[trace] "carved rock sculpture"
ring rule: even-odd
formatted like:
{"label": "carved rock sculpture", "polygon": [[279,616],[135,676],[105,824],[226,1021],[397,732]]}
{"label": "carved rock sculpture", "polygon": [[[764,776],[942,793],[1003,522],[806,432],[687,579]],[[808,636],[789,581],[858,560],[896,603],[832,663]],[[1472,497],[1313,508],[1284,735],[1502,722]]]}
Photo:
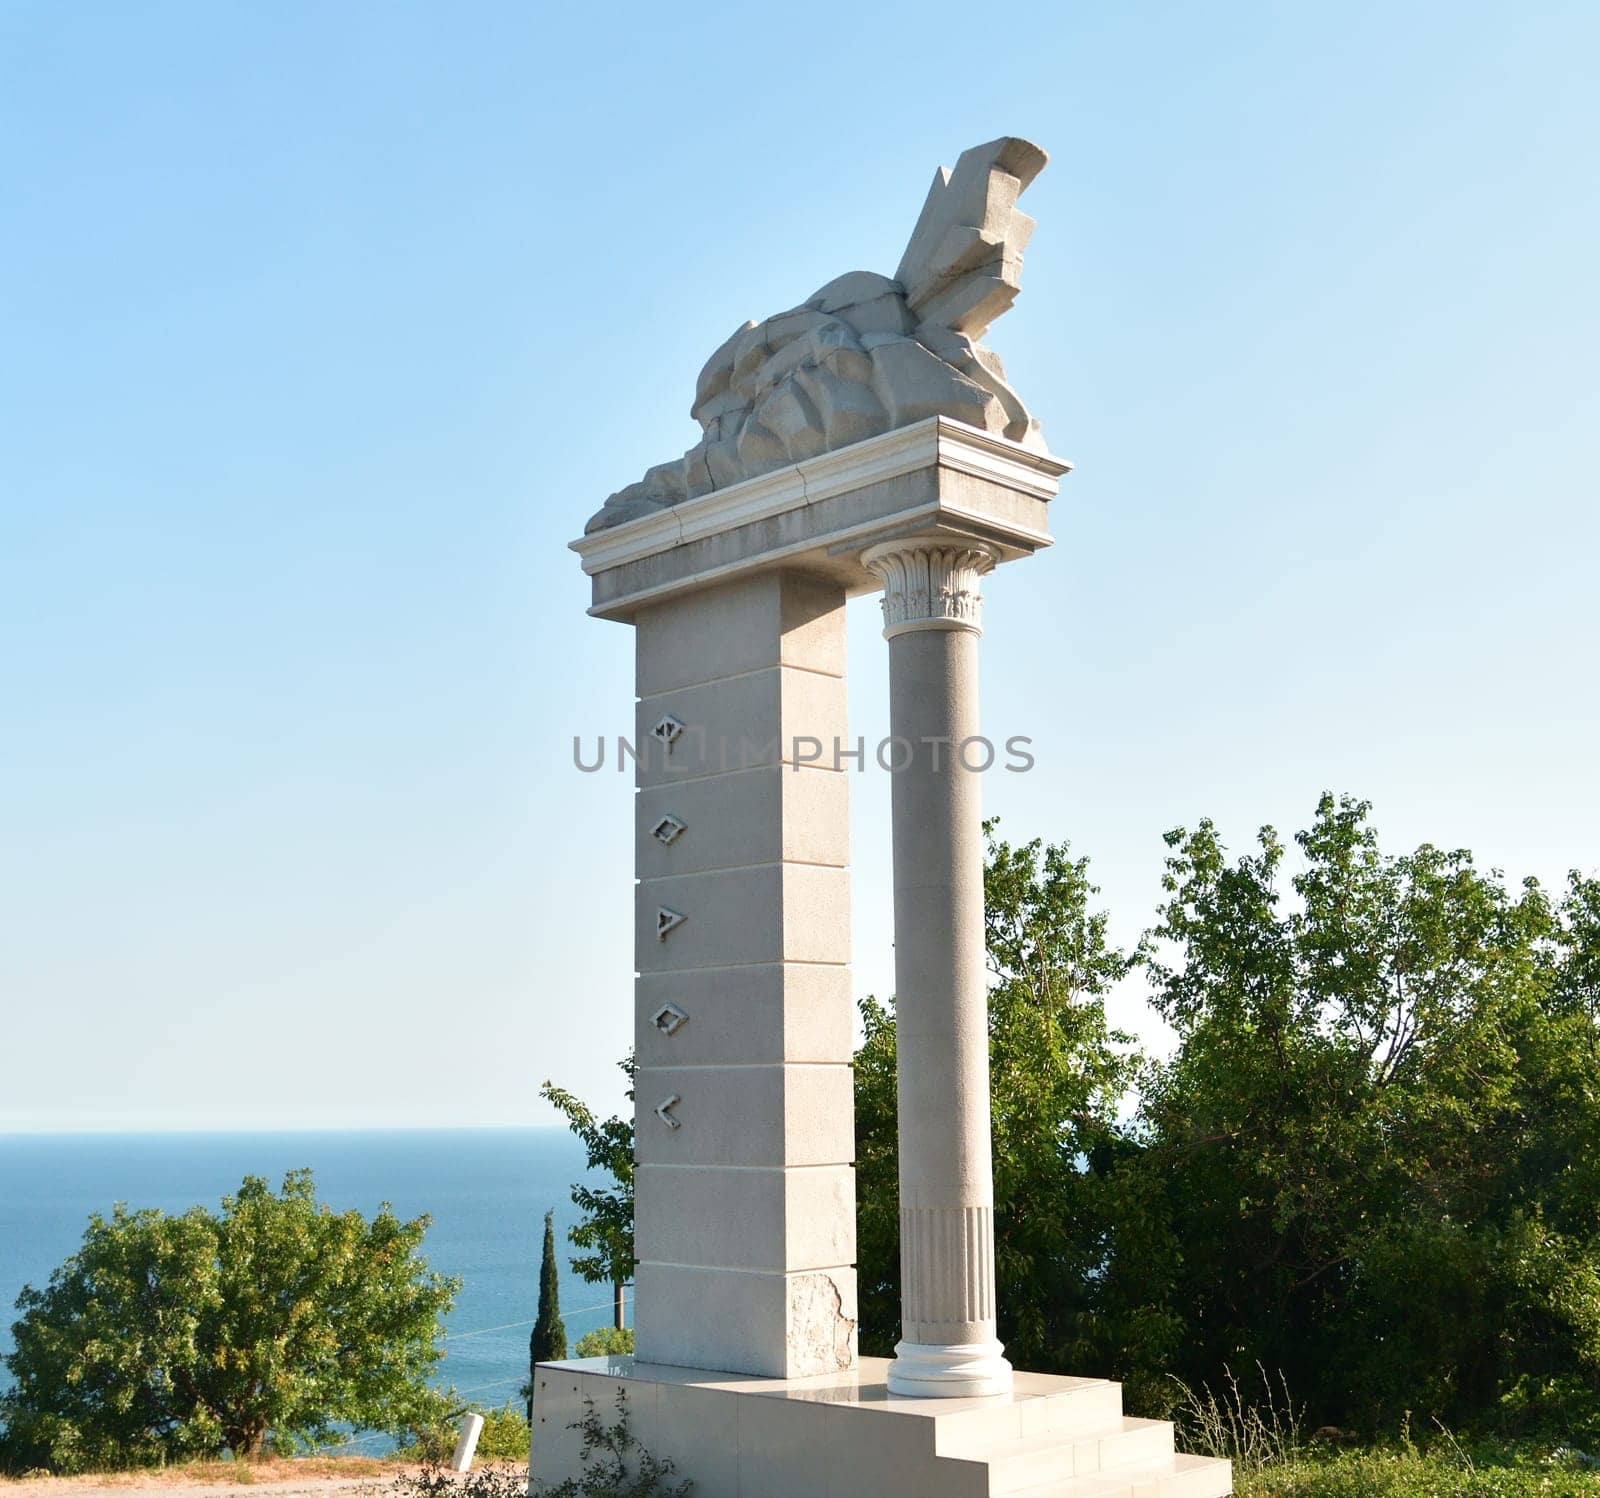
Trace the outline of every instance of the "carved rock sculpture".
{"label": "carved rock sculpture", "polygon": [[650,469],[641,480],[612,495],[585,528],[592,533],[778,468],[935,415],[945,415],[1043,451],[1040,428],[1006,380],[999,358],[978,342],[992,321],[1009,308],[1019,291],[1022,254],[1035,223],[1015,203],[1046,163],[1046,153],[1024,140],[1007,137],[964,151],[952,172],[939,168],[894,278],[858,270],[831,281],[799,307],[739,328],[711,357],[700,373],[691,414],[703,429],[703,440],[681,458]]}

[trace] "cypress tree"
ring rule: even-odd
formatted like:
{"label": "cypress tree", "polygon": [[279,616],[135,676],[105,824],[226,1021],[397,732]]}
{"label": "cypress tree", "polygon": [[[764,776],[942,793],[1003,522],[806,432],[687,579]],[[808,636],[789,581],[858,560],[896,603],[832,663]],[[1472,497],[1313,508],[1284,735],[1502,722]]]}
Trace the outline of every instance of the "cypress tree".
{"label": "cypress tree", "polygon": [[545,1213],[545,1220],[537,1319],[530,1337],[530,1390],[533,1382],[533,1365],[565,1358],[567,1353],[567,1340],[559,1310],[558,1291],[558,1275],[552,1210]]}

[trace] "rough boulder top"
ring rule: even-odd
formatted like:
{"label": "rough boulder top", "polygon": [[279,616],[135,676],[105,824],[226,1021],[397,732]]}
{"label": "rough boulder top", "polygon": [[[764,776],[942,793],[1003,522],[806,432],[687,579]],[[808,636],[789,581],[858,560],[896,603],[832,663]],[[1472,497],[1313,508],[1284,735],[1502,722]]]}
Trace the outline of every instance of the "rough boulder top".
{"label": "rough boulder top", "polygon": [[977,341],[1019,293],[1022,255],[1035,223],[1015,203],[1048,160],[1042,149],[1015,137],[1005,137],[963,152],[953,171],[939,168],[894,278],[857,270],[830,281],[799,307],[741,327],[712,355],[700,373],[691,414],[704,430],[702,440],[680,458],[652,467],[642,479],[613,494],[585,526],[592,533],[934,415],[948,416],[1043,452],[1040,428],[1007,382],[999,358]]}

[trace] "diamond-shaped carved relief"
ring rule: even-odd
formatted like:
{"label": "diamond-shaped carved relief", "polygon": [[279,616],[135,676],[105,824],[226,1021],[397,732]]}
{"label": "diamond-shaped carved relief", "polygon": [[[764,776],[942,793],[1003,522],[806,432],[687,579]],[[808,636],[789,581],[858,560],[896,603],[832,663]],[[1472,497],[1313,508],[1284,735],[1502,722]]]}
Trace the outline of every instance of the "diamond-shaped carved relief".
{"label": "diamond-shaped carved relief", "polygon": [[670,846],[687,828],[687,824],[672,814],[667,814],[662,816],[651,829],[651,835],[664,846]]}
{"label": "diamond-shaped carved relief", "polygon": [[669,713],[661,718],[650,730],[651,734],[664,745],[669,753],[672,747],[685,731],[686,726],[682,720]]}
{"label": "diamond-shaped carved relief", "polygon": [[657,912],[656,927],[656,933],[658,940],[665,941],[668,935],[688,918],[684,914],[665,907],[660,907]]}
{"label": "diamond-shaped carved relief", "polygon": [[651,1023],[659,1032],[666,1036],[671,1036],[689,1020],[688,1014],[675,1004],[670,1002],[665,1004],[651,1016]]}
{"label": "diamond-shaped carved relief", "polygon": [[681,1128],[681,1121],[673,1116],[671,1111],[681,1100],[680,1094],[672,1094],[657,1106],[654,1110],[658,1118],[670,1128],[675,1130]]}

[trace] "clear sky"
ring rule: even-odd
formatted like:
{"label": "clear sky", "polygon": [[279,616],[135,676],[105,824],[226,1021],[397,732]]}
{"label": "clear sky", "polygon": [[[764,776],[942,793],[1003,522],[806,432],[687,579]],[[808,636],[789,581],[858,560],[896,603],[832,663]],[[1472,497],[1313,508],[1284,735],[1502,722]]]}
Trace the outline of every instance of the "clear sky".
{"label": "clear sky", "polygon": [[[1002,132],[1029,136],[1053,154],[1026,204],[1038,221],[1019,302],[989,339],[1073,473],[1054,509],[1055,548],[990,580],[982,672],[986,728],[1035,738],[1036,770],[988,777],[986,801],[1013,837],[1067,838],[1092,858],[1121,939],[1133,940],[1155,908],[1166,828],[1210,814],[1238,847],[1264,822],[1300,827],[1324,787],[1371,797],[1388,842],[1464,844],[1514,877],[1600,866],[1596,558],[1600,9],[1589,3],[963,4],[116,3],[0,1],[0,1129],[542,1123],[545,1076],[613,1104],[630,1027],[631,805],[625,779],[574,771],[571,737],[630,730],[631,632],[585,618],[586,582],[566,544],[605,495],[694,440],[687,409],[700,362],[738,323],[789,307],[847,269],[893,270],[935,166]],[[857,986],[886,993],[891,973],[885,777],[854,781]],[[885,732],[885,650],[866,598],[851,607],[853,726]],[[1131,989],[1116,1012],[1160,1043]]]}

